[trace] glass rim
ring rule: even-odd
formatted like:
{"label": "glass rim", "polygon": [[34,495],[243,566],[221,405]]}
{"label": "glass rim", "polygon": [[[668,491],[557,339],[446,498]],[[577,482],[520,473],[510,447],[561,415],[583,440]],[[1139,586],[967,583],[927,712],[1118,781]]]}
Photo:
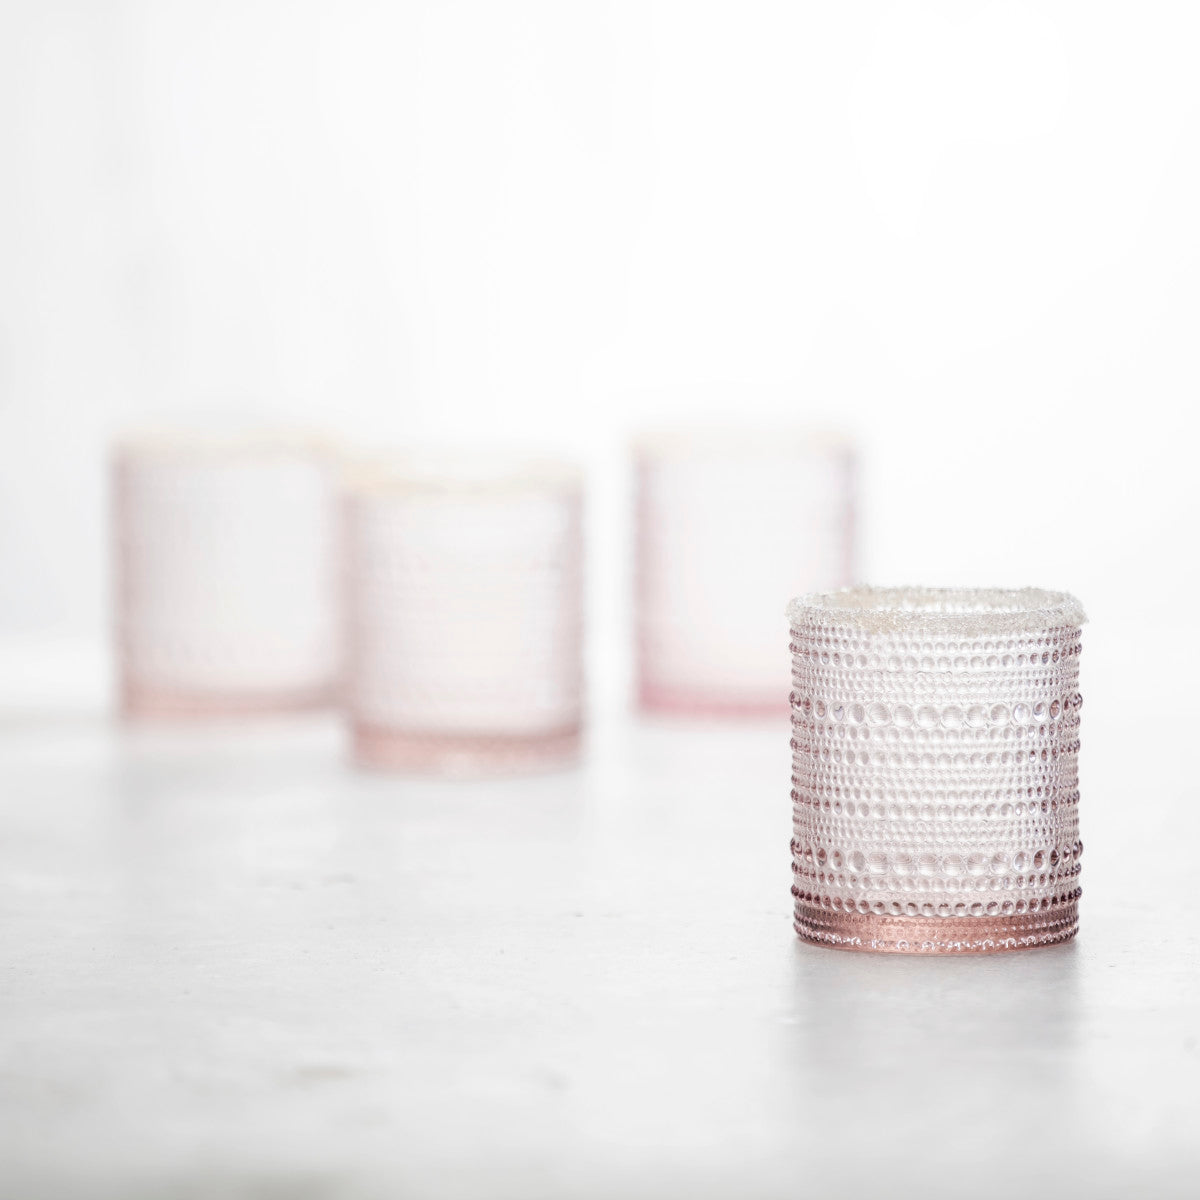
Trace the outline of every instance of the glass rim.
{"label": "glass rim", "polygon": [[1070,593],[1037,588],[920,587],[857,586],[795,597],[785,610],[793,627],[843,627],[870,634],[887,633],[981,636],[1002,633],[1031,633],[1056,628],[1081,626],[1088,620],[1080,602]]}
{"label": "glass rim", "polygon": [[123,433],[112,440],[110,448],[114,459],[135,461],[237,459],[268,459],[292,456],[318,456],[334,461],[342,455],[339,441],[327,434],[303,428],[252,428],[224,431],[162,426],[144,427]]}
{"label": "glass rim", "polygon": [[647,430],[630,437],[630,448],[634,458],[652,460],[727,460],[769,458],[773,459],[799,456],[852,457],[856,452],[857,441],[849,432],[833,428],[809,427],[784,424],[777,427],[763,426],[684,426]]}
{"label": "glass rim", "polygon": [[361,458],[346,465],[341,479],[347,492],[356,496],[447,496],[577,492],[582,488],[583,470],[570,460],[518,449],[466,447],[428,447]]}

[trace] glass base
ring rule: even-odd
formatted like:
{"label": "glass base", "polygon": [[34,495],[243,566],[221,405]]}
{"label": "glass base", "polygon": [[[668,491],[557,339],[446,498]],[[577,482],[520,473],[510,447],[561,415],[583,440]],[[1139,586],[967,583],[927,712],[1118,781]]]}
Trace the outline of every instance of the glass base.
{"label": "glass base", "polygon": [[638,693],[638,707],[642,712],[684,717],[738,720],[761,720],[786,717],[790,710],[786,692],[760,695],[716,694],[690,690],[670,688],[642,683]]}
{"label": "glass base", "polygon": [[276,691],[204,692],[126,682],[121,687],[120,712],[123,719],[131,721],[166,719],[216,719],[275,715],[316,711],[332,707],[336,699],[334,687],[320,686]]}
{"label": "glass base", "polygon": [[1054,945],[1073,939],[1078,929],[1078,902],[1073,900],[1042,912],[995,916],[955,918],[892,916],[827,911],[802,902],[796,905],[794,926],[799,936],[807,942],[837,949],[868,952],[926,955],[989,954]]}
{"label": "glass base", "polygon": [[581,749],[581,728],[576,725],[569,728],[533,734],[404,732],[367,726],[354,726],[352,752],[356,765],[374,769],[457,778],[486,777],[535,773],[575,766],[579,761]]}

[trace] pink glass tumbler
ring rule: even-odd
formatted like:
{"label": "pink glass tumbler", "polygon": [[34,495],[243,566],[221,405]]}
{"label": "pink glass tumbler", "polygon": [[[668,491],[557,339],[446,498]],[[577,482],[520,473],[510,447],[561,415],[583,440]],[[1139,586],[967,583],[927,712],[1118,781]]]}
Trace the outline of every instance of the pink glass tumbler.
{"label": "pink glass tumbler", "polygon": [[1036,589],[857,588],[807,595],[791,602],[793,869],[796,932],[806,941],[842,949],[908,954],[976,954],[1058,944],[1077,933],[1082,845],[1079,835],[1080,663],[1083,608],[1071,594]]}
{"label": "pink glass tumbler", "polygon": [[355,761],[364,766],[438,775],[483,776],[544,769],[573,763],[579,755],[582,705],[582,495],[578,475],[559,465],[454,458],[448,461],[396,463],[361,474],[348,485],[345,523],[348,575],[348,710]]}
{"label": "pink glass tumbler", "polygon": [[121,706],[125,716],[218,715],[299,710],[331,703],[340,671],[340,618],[338,610],[335,472],[325,447],[293,440],[168,438],[124,443],[114,451],[112,466],[116,598],[115,631]]}
{"label": "pink glass tumbler", "polygon": [[849,584],[855,569],[855,452],[849,440],[836,435],[783,432],[776,436],[739,433],[666,435],[639,440],[634,449],[636,500],[636,615],[638,699],[642,710],[709,716],[755,716],[787,713],[790,681],[778,649],[784,633],[779,616],[779,596]]}

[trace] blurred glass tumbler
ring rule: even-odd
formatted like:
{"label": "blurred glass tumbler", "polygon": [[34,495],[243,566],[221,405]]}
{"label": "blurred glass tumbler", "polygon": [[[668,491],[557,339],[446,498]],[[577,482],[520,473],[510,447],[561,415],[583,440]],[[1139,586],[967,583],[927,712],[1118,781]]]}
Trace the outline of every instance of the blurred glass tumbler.
{"label": "blurred glass tumbler", "polygon": [[351,482],[346,501],[348,572],[348,705],[355,760],[365,766],[435,774],[484,776],[550,768],[574,762],[579,755],[582,705],[582,489],[577,473],[558,464],[512,463],[454,458],[445,463],[416,461],[369,472]]}
{"label": "blurred glass tumbler", "polygon": [[1071,595],[1037,590],[857,589],[801,597],[789,605],[793,675],[793,864],[796,931],[804,940],[846,949],[924,954],[982,953],[1048,945],[1068,940],[1076,934],[1081,848],[1078,829],[1079,665],[1084,610]]}
{"label": "blurred glass tumbler", "polygon": [[299,710],[327,705],[332,702],[340,667],[340,619],[338,608],[335,475],[329,451],[316,443],[270,438],[233,439],[174,438],[128,442],[117,447],[113,457],[116,593],[116,635],[122,709],[127,716],[229,714]]}
{"label": "blurred glass tumbler", "polygon": [[840,436],[784,432],[779,435],[668,435],[641,439],[635,446],[637,524],[636,601],[638,696],[641,709],[712,716],[783,714],[787,706],[787,672],[779,657],[779,597],[852,583],[854,571],[855,454],[851,443]]}

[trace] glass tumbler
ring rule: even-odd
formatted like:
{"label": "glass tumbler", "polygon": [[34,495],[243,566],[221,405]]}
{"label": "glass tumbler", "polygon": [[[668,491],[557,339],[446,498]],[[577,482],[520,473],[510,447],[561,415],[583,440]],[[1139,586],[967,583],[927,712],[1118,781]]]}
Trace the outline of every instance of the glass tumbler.
{"label": "glass tumbler", "polygon": [[340,672],[336,482],[331,453],[320,444],[282,438],[227,439],[172,437],[125,442],[114,450],[112,466],[116,604],[115,634],[122,710],[126,716],[230,714],[298,710],[331,704]]}
{"label": "glass tumbler", "polygon": [[560,464],[456,457],[400,461],[360,473],[349,482],[346,500],[348,651],[348,711],[355,760],[363,766],[442,775],[488,776],[568,765],[579,756],[583,697],[582,638],[582,490],[578,473]]}
{"label": "glass tumbler", "polygon": [[787,671],[779,656],[779,597],[851,583],[854,572],[855,453],[851,442],[840,436],[783,432],[779,436],[696,434],[667,435],[641,439],[634,447],[636,514],[635,613],[638,703],[643,710],[711,716],[783,715],[787,708]]}
{"label": "glass tumbler", "polygon": [[983,953],[1047,945],[1069,940],[1077,931],[1081,845],[1078,826],[1079,660],[1084,612],[1072,595],[1050,591],[857,588],[802,597],[791,602],[793,866],[796,931],[804,940],[846,949],[923,954]]}

